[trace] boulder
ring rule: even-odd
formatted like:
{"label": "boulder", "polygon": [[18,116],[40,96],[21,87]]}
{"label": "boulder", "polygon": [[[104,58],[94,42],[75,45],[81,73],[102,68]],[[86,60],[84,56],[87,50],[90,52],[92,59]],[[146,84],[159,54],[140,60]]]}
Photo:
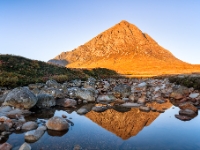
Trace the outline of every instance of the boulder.
{"label": "boulder", "polygon": [[183,98],[189,94],[189,89],[185,87],[182,86],[180,87],[176,90],[173,91],[170,95],[170,97],[175,99],[178,100],[182,99]]}
{"label": "boulder", "polygon": [[100,103],[110,103],[116,100],[116,98],[111,94],[105,94],[103,95],[99,95],[97,98],[97,102]]}
{"label": "boulder", "polygon": [[188,109],[194,111],[196,113],[198,110],[198,108],[194,106],[191,102],[187,102],[179,104],[179,108],[185,110],[183,109]]}
{"label": "boulder", "polygon": [[32,130],[30,131],[29,131],[24,134],[25,138],[25,141],[30,142],[35,142],[41,138],[44,133],[44,131],[42,130]]}
{"label": "boulder", "polygon": [[96,95],[94,90],[87,89],[81,88],[83,89],[77,88],[77,90],[75,92],[75,97],[79,99],[84,100],[88,102],[94,102],[95,100],[95,95]]}
{"label": "boulder", "polygon": [[40,94],[47,94],[51,95],[56,99],[61,98],[65,98],[67,95],[67,93],[63,93],[62,90],[56,89],[58,88],[51,87],[49,88],[43,88],[40,92]]}
{"label": "boulder", "polygon": [[36,122],[30,121],[25,123],[22,125],[22,130],[26,130],[27,131],[36,129],[38,126],[38,124]]}
{"label": "boulder", "polygon": [[181,110],[180,109],[179,114],[184,116],[195,117],[197,115],[193,110],[187,109],[183,109],[185,110]]}
{"label": "boulder", "polygon": [[192,119],[193,118],[188,116],[182,115],[175,115],[176,118],[183,121],[188,121]]}
{"label": "boulder", "polygon": [[64,99],[60,99],[56,100],[56,105],[58,105],[64,107],[75,107],[77,105],[77,101],[73,99],[66,98]]}
{"label": "boulder", "polygon": [[3,105],[7,105],[12,106],[18,108],[29,109],[34,106],[37,102],[37,98],[28,88],[22,87],[18,87],[20,88],[16,88],[9,92],[3,104]]}
{"label": "boulder", "polygon": [[19,150],[31,150],[31,148],[30,144],[29,144],[25,142],[20,146]]}
{"label": "boulder", "polygon": [[124,84],[120,84],[116,86],[113,88],[113,95],[116,97],[128,97],[131,93],[131,86]]}
{"label": "boulder", "polygon": [[48,108],[56,105],[56,102],[53,96],[48,94],[38,94],[37,96],[38,100],[36,104],[37,107],[42,108]]}
{"label": "boulder", "polygon": [[12,145],[11,145],[8,143],[4,143],[0,145],[0,150],[11,150],[12,149]]}
{"label": "boulder", "polygon": [[55,116],[51,118],[47,121],[46,125],[48,129],[53,130],[59,131],[68,130],[69,126],[68,122],[66,121],[67,120],[61,117],[60,117]]}

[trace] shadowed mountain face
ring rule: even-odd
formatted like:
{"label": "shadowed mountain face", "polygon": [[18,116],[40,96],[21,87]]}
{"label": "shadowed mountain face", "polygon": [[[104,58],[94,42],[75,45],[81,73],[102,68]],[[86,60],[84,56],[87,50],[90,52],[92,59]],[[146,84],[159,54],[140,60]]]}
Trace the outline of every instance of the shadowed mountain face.
{"label": "shadowed mountain face", "polygon": [[[145,127],[150,125],[160,114],[161,113],[155,112],[143,112],[138,109],[140,108],[132,108],[130,111],[122,113],[112,109],[109,109],[104,112],[100,113],[92,111],[91,111],[84,116],[88,117],[91,120],[107,130],[113,133],[121,138],[125,140],[133,136],[135,136]],[[162,104],[154,103],[148,105],[157,109],[155,110],[161,110],[170,108],[173,105],[169,102],[167,102]]]}
{"label": "shadowed mountain face", "polygon": [[187,72],[187,69],[191,69],[192,66],[174,57],[171,53],[160,46],[147,34],[138,29],[135,25],[131,24],[126,21],[121,21],[121,22],[107,30],[98,35],[86,43],[73,50],[69,52],[64,52],[54,58],[56,60],[65,60],[68,62],[67,67],[78,68],[91,68],[102,67],[112,69],[120,73],[124,73],[137,74],[142,72],[145,73],[145,72],[149,74],[156,73],[155,70],[159,72],[158,74],[176,72],[181,70]]}

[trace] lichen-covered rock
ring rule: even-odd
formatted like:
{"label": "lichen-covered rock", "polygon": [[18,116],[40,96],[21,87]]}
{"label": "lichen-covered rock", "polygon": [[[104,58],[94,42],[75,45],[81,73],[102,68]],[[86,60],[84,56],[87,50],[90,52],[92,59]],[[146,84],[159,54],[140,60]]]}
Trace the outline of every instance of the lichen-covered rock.
{"label": "lichen-covered rock", "polygon": [[46,125],[48,129],[53,130],[59,131],[68,130],[69,126],[68,122],[66,121],[67,120],[61,117],[55,116],[51,118],[47,121]]}
{"label": "lichen-covered rock", "polygon": [[56,105],[56,102],[53,96],[48,94],[38,94],[37,96],[38,100],[36,104],[37,107],[42,108],[48,108]]}
{"label": "lichen-covered rock", "polygon": [[20,88],[16,88],[9,92],[3,104],[3,105],[7,105],[12,106],[18,108],[29,109],[34,106],[37,102],[37,98],[28,88],[22,87],[18,87]]}

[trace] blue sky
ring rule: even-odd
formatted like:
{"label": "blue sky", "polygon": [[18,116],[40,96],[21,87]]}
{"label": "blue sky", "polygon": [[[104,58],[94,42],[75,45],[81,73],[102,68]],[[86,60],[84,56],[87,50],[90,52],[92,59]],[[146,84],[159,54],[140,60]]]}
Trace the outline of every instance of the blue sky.
{"label": "blue sky", "polygon": [[200,0],[195,0],[191,1],[185,0],[0,0],[0,54],[9,54],[20,55],[28,58],[45,61],[55,57],[62,52],[71,50],[88,41],[101,32],[113,26],[122,20],[126,20],[131,23],[134,24],[144,32],[148,34],[163,47],[167,49],[171,52],[178,58],[186,62],[200,64],[200,51],[199,47],[200,41]]}

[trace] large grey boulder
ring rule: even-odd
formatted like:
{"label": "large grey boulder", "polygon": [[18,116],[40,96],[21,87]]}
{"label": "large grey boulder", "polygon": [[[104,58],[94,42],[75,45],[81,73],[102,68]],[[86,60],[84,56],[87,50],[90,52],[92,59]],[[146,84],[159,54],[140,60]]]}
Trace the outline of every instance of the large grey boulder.
{"label": "large grey boulder", "polygon": [[66,121],[67,120],[61,117],[55,116],[51,118],[47,121],[46,125],[48,129],[52,130],[61,131],[68,130],[69,126],[68,122]]}
{"label": "large grey boulder", "polygon": [[53,96],[48,94],[38,94],[37,96],[38,100],[36,104],[37,107],[42,108],[48,108],[56,105],[56,102]]}
{"label": "large grey boulder", "polygon": [[83,88],[82,89],[78,88],[76,88],[75,92],[74,90],[75,98],[76,98],[87,101],[88,102],[94,102],[95,100],[95,95],[96,95],[94,90],[87,89]]}
{"label": "large grey boulder", "polygon": [[119,97],[128,97],[131,93],[131,86],[130,86],[126,84],[120,84],[118,85],[113,88],[113,92],[114,96]]}
{"label": "large grey boulder", "polygon": [[53,87],[50,88],[43,88],[40,92],[40,94],[47,94],[52,95],[55,99],[62,98],[66,98],[64,97],[68,94],[63,92],[63,91]]}
{"label": "large grey boulder", "polygon": [[22,87],[18,87],[20,88],[16,88],[9,92],[3,104],[3,105],[7,105],[12,106],[18,108],[29,109],[34,106],[37,102],[37,98],[28,88]]}

